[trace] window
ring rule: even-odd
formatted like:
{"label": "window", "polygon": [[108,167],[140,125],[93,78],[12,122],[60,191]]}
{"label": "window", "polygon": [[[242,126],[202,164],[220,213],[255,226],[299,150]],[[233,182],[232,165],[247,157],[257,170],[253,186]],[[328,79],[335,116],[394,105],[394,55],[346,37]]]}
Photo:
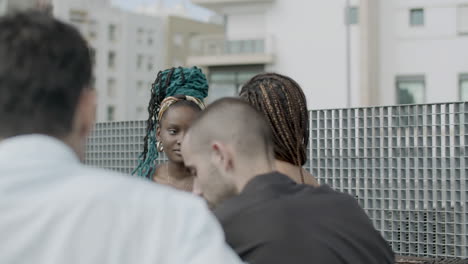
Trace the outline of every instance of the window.
{"label": "window", "polygon": [[71,23],[76,24],[80,24],[85,22],[87,18],[87,12],[84,10],[73,9],[69,11],[69,18]]}
{"label": "window", "polygon": [[81,32],[83,32],[83,30],[86,30],[87,24],[87,13],[85,10],[73,9],[69,11],[69,21]]}
{"label": "window", "polygon": [[144,90],[144,86],[143,81],[137,81],[136,88],[137,93],[138,95],[142,95]]}
{"label": "window", "polygon": [[226,44],[224,52],[228,54],[249,54],[256,53],[256,54],[265,52],[265,43],[264,39],[253,39],[249,40],[230,40],[226,42]]}
{"label": "window", "polygon": [[417,9],[410,9],[410,25],[413,26],[423,26],[424,24],[424,9],[420,8],[415,8]]}
{"label": "window", "polygon": [[243,85],[244,84],[248,81],[253,77],[258,74],[258,72],[252,71],[246,71],[244,72],[239,72],[237,76],[237,83],[238,81],[239,85]]}
{"label": "window", "polygon": [[93,40],[97,38],[97,33],[94,31],[90,31],[89,34],[89,39]]}
{"label": "window", "polygon": [[228,53],[231,54],[238,54],[242,53],[242,45],[243,41],[241,40],[232,40],[227,42]]}
{"label": "window", "polygon": [[141,69],[143,64],[143,55],[139,54],[137,56],[137,64],[136,62],[137,66],[137,69]]}
{"label": "window", "polygon": [[136,108],[136,112],[138,116],[141,116],[142,115],[144,111],[144,107],[143,106],[139,106]]}
{"label": "window", "polygon": [[359,22],[359,8],[356,6],[350,6],[347,13],[347,24],[352,25],[358,24]]}
{"label": "window", "polygon": [[94,48],[91,48],[89,49],[91,62],[93,66],[96,64],[96,52]]}
{"label": "window", "polygon": [[111,78],[109,78],[107,84],[107,96],[110,98],[115,98],[116,96],[116,83],[115,79]]}
{"label": "window", "polygon": [[259,40],[254,40],[254,49],[255,53],[264,53],[265,51],[265,40],[263,39],[257,39]]}
{"label": "window", "polygon": [[136,107],[136,119],[139,120],[146,120],[147,118],[147,107],[143,106],[142,107],[141,105]]}
{"label": "window", "polygon": [[115,106],[111,105],[110,104],[107,108],[107,121],[114,121],[115,119]]}
{"label": "window", "polygon": [[117,38],[117,29],[116,25],[112,24],[109,25],[108,34],[109,34],[108,36],[110,41],[115,41]]}
{"label": "window", "polygon": [[137,43],[141,44],[143,39],[144,30],[142,28],[138,28],[137,31]]}
{"label": "window", "polygon": [[114,69],[115,67],[116,61],[115,63],[116,59],[116,55],[114,51],[109,51],[108,56],[108,66],[110,69]]}
{"label": "window", "polygon": [[97,32],[98,28],[97,23],[95,20],[91,20],[89,23],[88,34],[90,39],[96,39],[97,37]]}
{"label": "window", "polygon": [[211,78],[210,78],[212,82],[223,83],[232,83],[236,82],[236,72],[232,71],[232,72],[225,71],[227,72],[214,72],[211,74]]}
{"label": "window", "polygon": [[153,61],[153,57],[151,56],[149,56],[148,59],[147,67],[148,71],[152,71],[154,67]]}
{"label": "window", "polygon": [[468,5],[460,5],[458,8],[457,13],[458,11],[457,17],[458,15],[458,33],[462,35],[468,35]]}
{"label": "window", "polygon": [[464,73],[466,74],[460,74],[459,80],[460,90],[460,100],[463,101],[468,101],[468,73]]}
{"label": "window", "polygon": [[425,91],[425,77],[421,75],[414,76],[401,76],[397,77],[396,83],[397,87],[397,104],[419,104],[424,103]]}
{"label": "window", "polygon": [[243,84],[249,80],[258,73],[263,72],[263,67],[259,67],[258,66],[245,68],[246,67],[235,67],[230,70],[218,69],[220,70],[213,69],[209,76],[209,80],[210,86],[208,102],[211,102],[217,99],[224,97],[228,97],[237,96]]}
{"label": "window", "polygon": [[154,43],[153,38],[154,33],[151,29],[148,33],[148,37],[147,42],[150,47],[153,43],[153,41]]}
{"label": "window", "polygon": [[218,99],[225,97],[233,97],[237,96],[237,88],[235,84],[229,83],[212,83],[210,84],[209,93],[209,97],[207,101],[210,103]]}

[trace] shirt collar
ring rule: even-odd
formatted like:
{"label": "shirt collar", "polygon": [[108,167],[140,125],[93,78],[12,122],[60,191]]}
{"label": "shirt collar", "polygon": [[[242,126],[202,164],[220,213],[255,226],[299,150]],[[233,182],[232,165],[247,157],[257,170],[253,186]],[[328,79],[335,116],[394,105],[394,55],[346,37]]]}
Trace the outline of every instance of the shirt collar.
{"label": "shirt collar", "polygon": [[262,190],[278,185],[283,186],[286,184],[297,184],[287,176],[279,172],[276,171],[256,176],[251,180],[246,185],[241,193],[244,194],[251,193],[255,193],[261,190]]}
{"label": "shirt collar", "polygon": [[269,173],[257,175],[253,179],[249,181],[240,194],[230,198],[223,202],[215,208],[214,213],[221,221],[232,218],[233,216],[247,208],[253,207],[258,204],[276,197],[282,193],[284,189],[297,184],[287,176],[275,171]]}
{"label": "shirt collar", "polygon": [[62,141],[56,138],[49,136],[37,134],[30,135],[24,135],[8,138],[0,141],[0,162],[9,160],[40,161],[67,162],[80,163],[79,159],[76,153],[67,145]]}

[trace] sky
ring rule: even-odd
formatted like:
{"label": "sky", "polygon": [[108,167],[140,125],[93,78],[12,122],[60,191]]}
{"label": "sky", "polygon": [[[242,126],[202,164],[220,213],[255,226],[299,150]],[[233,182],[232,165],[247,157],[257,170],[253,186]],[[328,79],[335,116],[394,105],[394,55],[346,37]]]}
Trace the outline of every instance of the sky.
{"label": "sky", "polygon": [[127,10],[138,11],[142,9],[142,8],[147,9],[157,9],[158,4],[162,5],[165,8],[170,9],[174,9],[177,7],[185,6],[187,9],[188,15],[193,18],[204,21],[208,21],[208,19],[214,14],[208,10],[198,6],[192,4],[190,0],[111,0],[114,4],[122,8]]}

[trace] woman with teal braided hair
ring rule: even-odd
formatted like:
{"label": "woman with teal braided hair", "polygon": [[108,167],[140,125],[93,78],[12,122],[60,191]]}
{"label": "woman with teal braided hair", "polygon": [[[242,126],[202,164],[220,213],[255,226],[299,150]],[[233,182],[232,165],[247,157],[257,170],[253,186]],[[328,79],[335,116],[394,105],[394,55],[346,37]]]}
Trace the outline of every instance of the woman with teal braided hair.
{"label": "woman with teal braided hair", "polygon": [[[148,108],[149,116],[147,123],[147,133],[144,139],[144,147],[137,167],[133,173],[152,180],[158,183],[169,185],[178,189],[187,191],[191,191],[193,187],[193,178],[187,170],[184,165],[180,150],[180,145],[185,134],[192,122],[196,117],[204,108],[203,99],[208,95],[208,84],[205,76],[198,67],[186,68],[179,67],[166,70],[159,72],[151,90],[151,97]],[[161,152],[165,152],[168,159],[167,162],[156,167],[156,160]]]}

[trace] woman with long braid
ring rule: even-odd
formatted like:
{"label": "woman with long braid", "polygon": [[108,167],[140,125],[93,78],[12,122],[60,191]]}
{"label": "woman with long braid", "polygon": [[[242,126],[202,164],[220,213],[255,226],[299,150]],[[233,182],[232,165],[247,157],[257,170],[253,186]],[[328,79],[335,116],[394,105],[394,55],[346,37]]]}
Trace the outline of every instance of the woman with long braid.
{"label": "woman with long braid", "polygon": [[[191,68],[184,68],[180,67],[166,70],[159,72],[151,90],[151,97],[148,108],[149,117],[147,123],[147,133],[144,139],[144,147],[137,167],[133,173],[152,180],[158,183],[165,184],[184,191],[192,191],[193,185],[193,178],[184,166],[183,159],[180,152],[180,145],[185,134],[192,122],[196,117],[205,107],[203,100],[208,95],[208,84],[205,76],[200,69],[195,67]],[[165,152],[168,159],[167,162],[156,167],[155,161],[158,157],[160,152]]]}
{"label": "woman with long braid", "polygon": [[265,115],[273,131],[275,160],[276,166],[278,171],[290,177],[296,182],[318,186],[317,180],[308,172],[302,168],[307,159],[307,147],[309,139],[309,119],[306,98],[299,84],[289,77],[274,73],[264,73],[255,76],[244,85],[240,92],[240,96]]}

